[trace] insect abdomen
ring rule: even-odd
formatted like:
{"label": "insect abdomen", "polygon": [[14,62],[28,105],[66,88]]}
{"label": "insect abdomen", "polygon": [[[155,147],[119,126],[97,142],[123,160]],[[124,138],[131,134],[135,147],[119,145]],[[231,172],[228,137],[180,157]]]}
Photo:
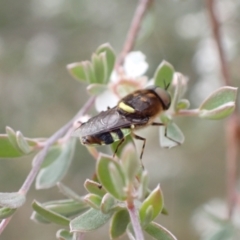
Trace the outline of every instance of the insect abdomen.
{"label": "insect abdomen", "polygon": [[100,134],[91,135],[83,137],[82,138],[81,140],[83,144],[96,145],[108,145],[113,143],[122,139],[126,136],[130,134],[130,129],[126,128],[122,129],[117,129],[112,131],[106,132],[104,132]]}

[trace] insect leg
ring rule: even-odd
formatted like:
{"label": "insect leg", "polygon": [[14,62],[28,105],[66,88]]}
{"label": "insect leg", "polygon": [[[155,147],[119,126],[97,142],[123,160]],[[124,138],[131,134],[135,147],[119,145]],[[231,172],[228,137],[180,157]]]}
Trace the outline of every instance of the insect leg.
{"label": "insect leg", "polygon": [[167,126],[165,124],[156,122],[154,122],[150,125],[155,126],[165,126],[164,136],[170,140],[174,142],[178,145],[180,145],[180,142],[179,142],[174,139],[173,139],[167,135]]}
{"label": "insect leg", "polygon": [[165,126],[165,124],[157,122],[154,122],[150,125],[155,126]]}
{"label": "insect leg", "polygon": [[132,132],[132,136],[136,139],[143,141],[142,149],[140,157],[141,164],[143,169],[144,169],[143,162],[142,164],[142,159],[143,153],[145,148],[146,140],[145,138],[139,136]]}
{"label": "insect leg", "polygon": [[114,158],[115,156],[116,155],[119,148],[123,142],[124,142],[125,138],[122,138],[119,142],[117,146],[113,155]]}

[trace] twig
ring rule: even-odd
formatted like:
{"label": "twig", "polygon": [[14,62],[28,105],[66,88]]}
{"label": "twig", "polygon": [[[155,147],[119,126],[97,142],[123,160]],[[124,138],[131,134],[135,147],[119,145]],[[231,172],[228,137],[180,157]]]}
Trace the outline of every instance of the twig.
{"label": "twig", "polygon": [[[236,109],[235,111],[230,117],[226,124],[226,133],[227,147],[226,151],[227,151],[226,157],[227,167],[227,187],[228,209],[228,217],[230,218],[232,214],[234,207],[236,203],[236,177],[237,165],[238,145],[240,141],[240,137],[239,133],[240,131],[239,116]],[[228,67],[225,55],[222,44],[222,40],[220,30],[220,25],[217,14],[214,9],[215,5],[214,4],[214,0],[206,0],[206,3],[209,14],[213,34],[217,47],[221,66],[221,70],[225,84],[226,85],[231,85],[230,76]]]}
{"label": "twig", "polygon": [[130,204],[128,201],[128,206],[127,206],[131,221],[133,229],[135,234],[135,238],[138,240],[144,240],[143,232],[142,231],[139,220],[137,210],[135,206],[133,201],[132,200]]}
{"label": "twig", "polygon": [[[73,124],[76,119],[83,115],[87,112],[94,102],[95,98],[91,97],[76,115],[65,125],[54,134],[45,142],[45,146],[44,147],[37,155],[31,170],[28,175],[22,186],[19,190],[19,192],[23,194],[27,194],[34,180],[48,151],[52,144],[53,144],[60,138],[65,134],[66,134]],[[1,234],[11,219],[11,217],[8,218],[3,220],[0,225],[0,234]]]}
{"label": "twig", "polygon": [[127,53],[131,51],[135,43],[137,36],[138,33],[140,29],[141,23],[143,19],[144,15],[146,11],[150,5],[152,1],[153,0],[139,0],[139,3],[134,14],[131,25],[128,32],[123,48],[116,62],[115,69],[118,70],[118,69],[121,65],[122,64]]}

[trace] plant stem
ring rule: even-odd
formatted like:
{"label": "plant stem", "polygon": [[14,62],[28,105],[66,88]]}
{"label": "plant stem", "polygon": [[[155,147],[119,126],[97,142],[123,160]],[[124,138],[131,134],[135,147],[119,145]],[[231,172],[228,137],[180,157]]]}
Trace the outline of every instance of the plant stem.
{"label": "plant stem", "polygon": [[76,235],[75,239],[78,240],[83,240],[84,238],[84,233],[80,232],[79,233],[75,233]]}
{"label": "plant stem", "polygon": [[199,110],[197,109],[183,109],[185,110],[180,110],[176,112],[174,112],[170,115],[175,116],[189,116],[187,117],[192,116],[196,116],[194,117],[198,116],[199,112]]}
{"label": "plant stem", "polygon": [[[60,138],[69,131],[73,124],[78,118],[86,113],[93,104],[95,99],[94,97],[91,97],[76,115],[66,124],[49,138],[48,139],[45,143],[44,147],[43,148],[37,155],[31,170],[29,173],[22,186],[19,190],[19,193],[21,193],[25,195],[29,190],[34,180],[48,151],[51,146],[52,145]],[[11,220],[11,217],[8,218],[3,220],[2,221],[0,225],[0,235]]]}
{"label": "plant stem", "polygon": [[143,232],[142,231],[139,220],[137,210],[135,206],[133,201],[129,202],[128,201],[128,206],[127,206],[131,221],[133,229],[135,234],[136,240],[144,240]]}
{"label": "plant stem", "polygon": [[130,52],[134,46],[135,42],[137,38],[138,33],[140,29],[143,18],[146,11],[152,2],[152,0],[139,0],[139,2],[133,17],[132,22],[127,35],[123,48],[116,62],[115,69],[118,70],[118,69],[122,64],[128,52]]}
{"label": "plant stem", "polygon": [[[227,187],[228,209],[228,217],[231,218],[234,207],[236,203],[236,180],[237,162],[238,152],[239,154],[238,146],[240,142],[240,126],[239,115],[236,109],[234,113],[231,115],[226,124],[226,129],[225,127],[227,146],[226,152],[227,175]],[[214,39],[216,43],[217,48],[220,62],[222,75],[225,85],[231,85],[229,70],[224,51],[222,44],[222,37],[220,31],[220,25],[217,13],[214,8],[215,8],[215,0],[206,0],[207,9],[208,11],[212,29]]]}

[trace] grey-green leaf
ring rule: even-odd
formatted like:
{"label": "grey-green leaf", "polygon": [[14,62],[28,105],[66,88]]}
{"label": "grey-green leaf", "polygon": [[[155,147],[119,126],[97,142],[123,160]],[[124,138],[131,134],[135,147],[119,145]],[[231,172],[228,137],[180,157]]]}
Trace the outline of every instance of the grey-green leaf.
{"label": "grey-green leaf", "polygon": [[231,103],[236,101],[237,92],[237,88],[233,87],[225,86],[220,88],[214,92],[200,105],[199,109],[202,110],[212,110],[217,108],[228,103]]}
{"label": "grey-green leaf", "polygon": [[27,154],[31,152],[32,150],[32,149],[29,145],[27,141],[25,139],[23,135],[20,131],[17,131],[16,134],[16,140],[19,147],[24,154]]}
{"label": "grey-green leaf", "polygon": [[13,192],[11,193],[0,193],[0,206],[11,208],[17,208],[23,205],[26,199],[25,195],[17,192]]}
{"label": "grey-green leaf", "polygon": [[154,85],[161,87],[161,88],[166,89],[171,83],[173,78],[174,70],[173,66],[171,64],[164,60],[165,61],[162,61],[155,72],[154,77]]}
{"label": "grey-green leaf", "polygon": [[111,217],[113,213],[104,214],[100,211],[93,209],[91,209],[74,219],[70,222],[70,227],[71,231],[83,232],[87,232],[92,231],[99,228],[105,224]]}
{"label": "grey-green leaf", "polygon": [[92,193],[98,195],[102,197],[104,196],[106,192],[104,188],[103,189],[102,185],[97,182],[93,181],[94,180],[87,179],[84,184],[85,189],[90,193]]}
{"label": "grey-green leaf", "polygon": [[108,193],[106,193],[102,199],[100,208],[102,212],[102,213],[106,214],[110,212],[116,205],[116,202],[113,196]]}
{"label": "grey-green leaf", "polygon": [[47,167],[52,164],[55,160],[57,160],[62,153],[63,149],[63,146],[61,144],[58,144],[51,146],[41,166],[43,168]]}
{"label": "grey-green leaf", "polygon": [[100,94],[106,90],[107,90],[108,86],[107,88],[107,85],[97,83],[93,83],[93,84],[88,85],[87,90],[89,94],[95,96]]}
{"label": "grey-green leaf", "polygon": [[40,204],[38,202],[34,201],[32,205],[33,209],[47,220],[51,222],[55,223],[59,225],[66,226],[68,226],[70,221],[69,219],[44,207]]}
{"label": "grey-green leaf", "polygon": [[85,202],[89,204],[88,205],[95,209],[99,210],[100,208],[101,203],[102,199],[100,196],[93,194],[87,194],[84,198]]}
{"label": "grey-green leaf", "polygon": [[36,180],[36,188],[38,189],[42,189],[49,188],[55,186],[57,182],[61,181],[61,180],[65,175],[69,167],[73,157],[76,139],[75,138],[71,138],[63,147],[62,153],[61,154],[52,164],[45,168],[40,170]]}
{"label": "grey-green leaf", "polygon": [[169,148],[174,147],[183,143],[185,139],[183,134],[179,127],[173,122],[169,122],[167,125],[167,130],[165,129],[166,127],[161,127],[159,128],[160,134],[160,144],[162,147],[166,147]]}
{"label": "grey-green leaf", "polygon": [[126,196],[124,192],[125,180],[123,171],[119,163],[109,156],[101,154],[97,162],[97,171],[98,178],[102,184],[105,189],[112,195],[116,198],[120,200],[125,200]]}
{"label": "grey-green leaf", "polygon": [[137,174],[140,167],[140,162],[136,152],[136,150],[133,144],[131,143],[129,143],[124,149],[121,156],[122,162],[122,164],[126,178],[130,184],[135,178],[136,174]]}
{"label": "grey-green leaf", "polygon": [[229,102],[216,108],[211,110],[207,110],[203,109],[204,110],[199,110],[199,117],[206,119],[215,120],[223,119],[223,118],[227,117],[234,111],[235,107],[235,102]]}
{"label": "grey-green leaf", "polygon": [[59,229],[61,230],[58,230],[56,234],[56,238],[59,240],[73,240],[73,234],[68,231],[64,229]]}
{"label": "grey-green leaf", "polygon": [[154,239],[159,240],[177,240],[177,238],[168,230],[162,226],[154,222],[151,223],[145,227],[145,231]]}
{"label": "grey-green leaf", "polygon": [[16,209],[6,207],[2,207],[1,209],[0,207],[0,220],[7,218],[14,214],[14,211],[15,213]]}
{"label": "grey-green leaf", "polygon": [[122,209],[118,211],[113,215],[113,216],[111,220],[110,227],[110,233],[111,239],[116,239],[122,236],[126,231],[128,225],[130,221],[130,219],[128,211],[126,209]]}
{"label": "grey-green leaf", "polygon": [[57,186],[62,194],[63,194],[67,197],[71,199],[75,200],[79,202],[83,202],[82,203],[84,202],[82,197],[80,196],[71,189],[65,185],[60,182],[59,183],[58,181]]}

